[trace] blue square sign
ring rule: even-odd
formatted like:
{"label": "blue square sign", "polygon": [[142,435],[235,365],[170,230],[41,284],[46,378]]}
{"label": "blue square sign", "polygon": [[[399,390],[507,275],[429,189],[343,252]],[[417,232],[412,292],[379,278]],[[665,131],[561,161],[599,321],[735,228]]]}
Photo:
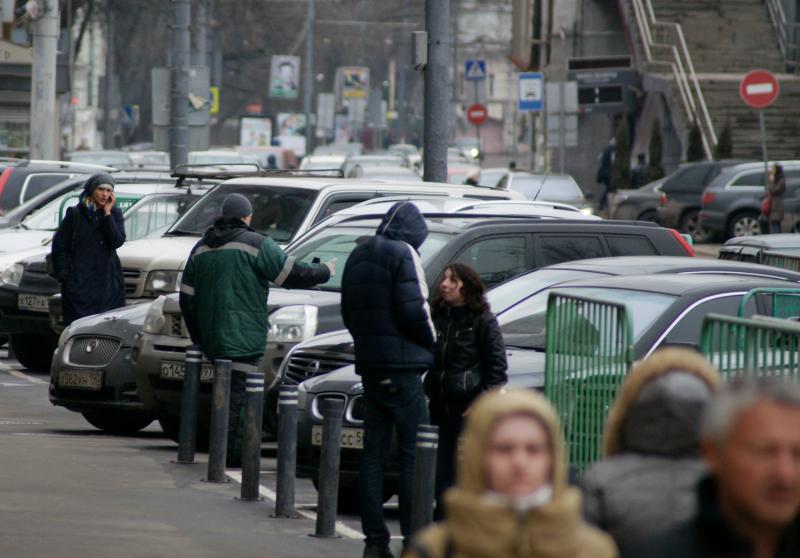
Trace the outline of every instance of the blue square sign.
{"label": "blue square sign", "polygon": [[519,110],[524,111],[541,112],[543,108],[544,84],[544,77],[542,73],[538,72],[518,73]]}
{"label": "blue square sign", "polygon": [[485,60],[465,60],[465,80],[470,81],[481,81],[486,79],[486,65]]}

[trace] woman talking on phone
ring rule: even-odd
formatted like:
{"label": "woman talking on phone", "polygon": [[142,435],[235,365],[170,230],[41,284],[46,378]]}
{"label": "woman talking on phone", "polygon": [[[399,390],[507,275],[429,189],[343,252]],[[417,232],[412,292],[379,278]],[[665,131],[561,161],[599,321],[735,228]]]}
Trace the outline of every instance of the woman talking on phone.
{"label": "woman talking on phone", "polygon": [[90,177],[85,184],[77,205],[68,209],[54,237],[52,245],[52,261],[54,275],[60,280],[62,297],[64,324],[68,325],[79,318],[104,312],[125,305],[124,281],[120,261],[115,251],[124,244],[126,238],[122,213],[116,206],[113,176],[106,174],[97,174]]}

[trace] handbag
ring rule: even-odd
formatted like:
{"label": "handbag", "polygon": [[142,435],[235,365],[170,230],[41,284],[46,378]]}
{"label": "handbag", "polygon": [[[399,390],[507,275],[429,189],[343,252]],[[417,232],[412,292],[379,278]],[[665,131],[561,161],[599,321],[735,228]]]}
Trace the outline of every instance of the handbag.
{"label": "handbag", "polygon": [[769,194],[761,201],[761,213],[766,216],[770,215],[772,207],[772,198]]}
{"label": "handbag", "polygon": [[463,371],[445,373],[442,379],[444,395],[449,399],[457,401],[469,401],[480,392],[482,380],[482,374],[480,368],[480,364]]}

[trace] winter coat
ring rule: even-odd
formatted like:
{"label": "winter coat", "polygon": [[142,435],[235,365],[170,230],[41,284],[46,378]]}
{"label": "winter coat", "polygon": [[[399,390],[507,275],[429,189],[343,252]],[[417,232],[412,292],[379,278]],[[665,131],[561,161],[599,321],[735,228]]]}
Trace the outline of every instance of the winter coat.
{"label": "winter coat", "polygon": [[[645,542],[633,556],[640,558],[751,558],[756,555],[751,542],[733,528],[723,516],[718,506],[715,481],[710,476],[702,479],[697,488],[698,504],[698,511],[692,519],[674,527],[667,532]],[[774,558],[795,558],[800,555],[800,515],[782,533]]]}
{"label": "winter coat", "polygon": [[786,186],[785,178],[782,178],[777,181],[769,181],[767,191],[767,193],[771,199],[771,208],[769,216],[769,222],[781,222],[784,217],[784,201]]}
{"label": "winter coat", "polygon": [[238,218],[220,218],[207,231],[191,252],[184,271],[180,291],[180,303],[185,322],[193,341],[200,344],[205,355],[210,359],[222,358],[248,360],[260,357],[264,351],[269,327],[267,309],[269,282],[286,287],[306,287],[328,281],[330,273],[326,265],[301,263],[286,255],[272,239],[256,232]]}
{"label": "winter coat", "polygon": [[695,508],[694,490],[705,468],[698,455],[700,417],[703,409],[720,381],[717,372],[700,355],[685,349],[671,348],[659,351],[633,368],[626,378],[609,416],[605,437],[605,458],[587,470],[580,481],[584,492],[583,505],[586,519],[611,534],[624,557],[646,539],[693,515]]}
{"label": "winter coat", "polygon": [[480,393],[507,382],[507,363],[502,334],[496,319],[489,309],[481,312],[470,311],[466,306],[451,307],[446,306],[434,312],[433,321],[436,331],[435,362],[425,379],[426,392],[429,398],[432,416],[461,415]]}
{"label": "winter coat", "polygon": [[[585,523],[581,516],[581,496],[578,490],[568,486],[566,452],[561,426],[554,410],[544,397],[532,391],[510,389],[490,392],[476,401],[467,417],[462,440],[462,456],[459,462],[457,484],[444,495],[446,520],[426,528],[417,535],[404,557],[409,558],[604,558],[616,556],[616,549],[610,537]],[[520,511],[487,494],[484,454],[494,424],[502,417],[519,413],[530,414],[538,418],[549,431],[553,449],[552,498],[546,504]]]}
{"label": "winter coat", "polygon": [[422,265],[417,251],[427,237],[427,225],[415,205],[407,202],[399,202],[392,207],[384,217],[375,234],[354,249],[347,260],[343,273],[341,307],[344,324],[353,336],[356,361],[355,367],[358,374],[387,371],[407,371],[421,373],[432,367],[435,333],[428,303],[428,290]]}
{"label": "winter coat", "polygon": [[53,239],[51,251],[55,273],[61,284],[63,319],[67,325],[80,318],[125,306],[125,293],[122,269],[116,250],[124,244],[126,238],[122,213],[116,206],[107,217],[103,210],[87,204],[88,194],[82,192],[77,205],[68,209]]}

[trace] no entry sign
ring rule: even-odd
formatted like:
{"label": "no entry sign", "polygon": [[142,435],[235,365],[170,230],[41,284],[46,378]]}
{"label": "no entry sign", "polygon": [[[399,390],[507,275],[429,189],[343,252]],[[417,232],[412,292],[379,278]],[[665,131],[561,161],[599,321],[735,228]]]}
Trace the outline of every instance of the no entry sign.
{"label": "no entry sign", "polygon": [[467,110],[467,118],[470,123],[474,125],[479,126],[485,123],[488,117],[488,113],[486,105],[476,103],[470,106]]}
{"label": "no entry sign", "polygon": [[779,92],[779,85],[777,80],[771,72],[764,70],[752,70],[743,79],[740,85],[740,95],[745,103],[754,108],[762,109],[770,105],[777,99]]}

